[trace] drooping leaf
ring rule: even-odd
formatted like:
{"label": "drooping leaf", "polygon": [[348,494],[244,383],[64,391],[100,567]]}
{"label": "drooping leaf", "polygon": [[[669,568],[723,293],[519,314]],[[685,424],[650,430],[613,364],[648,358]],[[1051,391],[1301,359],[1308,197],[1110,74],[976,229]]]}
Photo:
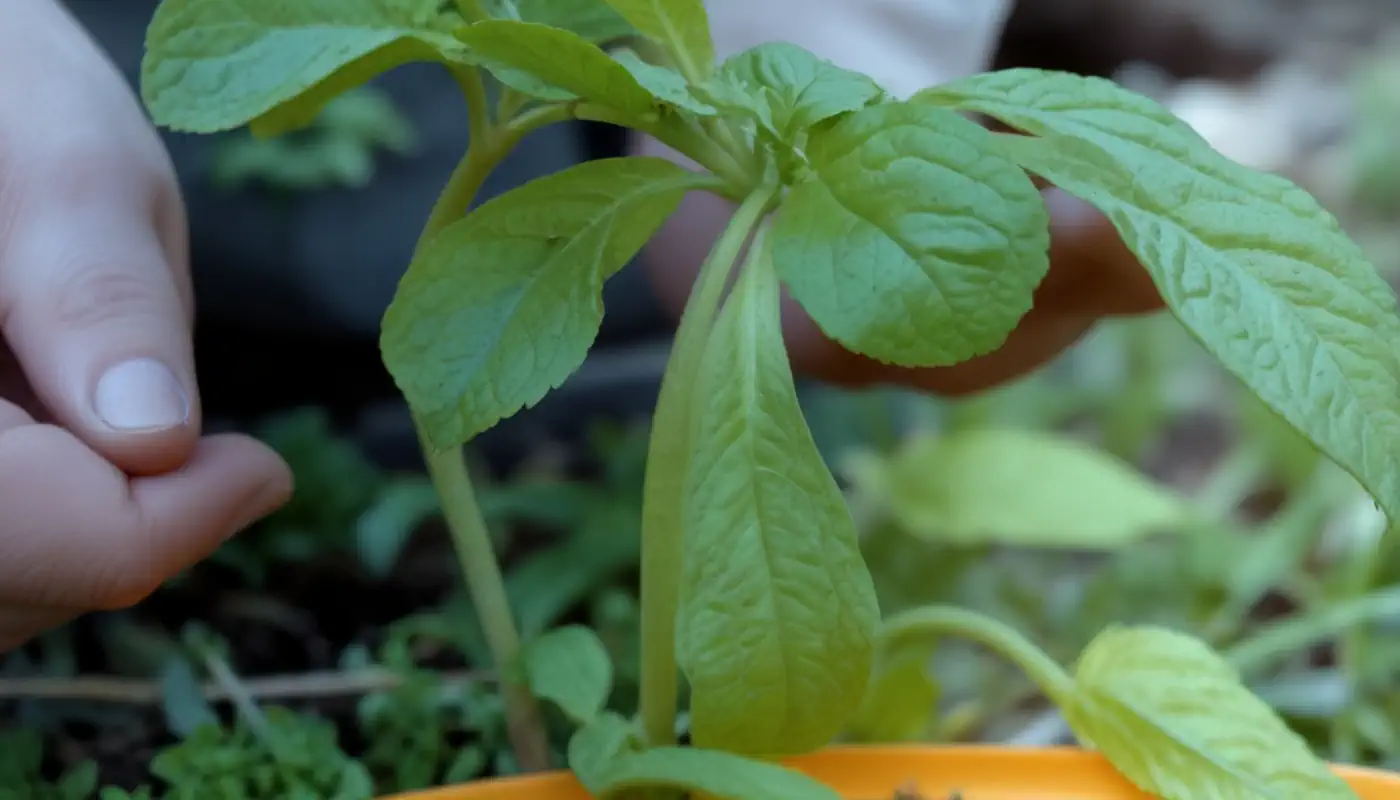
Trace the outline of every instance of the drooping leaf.
{"label": "drooping leaf", "polygon": [[531,642],[522,650],[521,658],[528,686],[536,696],[551,701],[577,723],[585,724],[596,717],[604,708],[612,688],[612,664],[606,649],[594,631],[582,626],[567,626],[550,631]]}
{"label": "drooping leaf", "polygon": [[772,241],[774,261],[793,295],[826,333],[851,349],[881,361],[908,366],[947,366],[998,349],[1031,306],[1032,294],[1048,269],[1048,218],[1041,197],[1024,171],[998,152],[991,134],[971,121],[945,110],[903,103],[870,106],[812,134],[808,149],[810,177],[794,186],[777,216]]}
{"label": "drooping leaf", "polygon": [[650,112],[654,102],[651,93],[642,87],[628,70],[596,45],[569,31],[537,23],[506,20],[486,20],[458,29],[457,35],[470,49],[474,58],[488,68],[503,83],[519,91],[548,100],[564,100],[580,97],[638,116]]}
{"label": "drooping leaf", "polygon": [[219,726],[220,720],[205,696],[199,676],[188,659],[181,657],[172,657],[162,666],[160,678],[162,709],[168,729],[177,736],[186,737],[205,725]]}
{"label": "drooping leaf", "polygon": [[874,743],[914,742],[924,740],[936,711],[941,688],[930,672],[931,645],[904,646],[881,655],[877,660],[863,701],[857,713],[848,725],[848,732],[856,741]]}
{"label": "drooping leaf", "polygon": [[1170,309],[1204,347],[1268,406],[1362,483],[1394,522],[1400,520],[1400,473],[1392,454],[1400,451],[1400,325],[1395,294],[1333,217],[1307,193],[1283,178],[1250,170],[1213,151],[1204,140],[1159,105],[1105,81],[1030,70],[974,78],[924,92],[917,99],[988,113],[1036,137],[1002,136],[1003,149],[1026,168],[1102,210],[1150,274]]}
{"label": "drooping leaf", "polygon": [[965,544],[999,543],[1029,547],[1113,549],[1152,534],[1175,531],[1195,518],[1188,500],[1157,484],[1115,457],[1067,437],[1033,430],[974,429],[912,440],[884,465],[882,485],[892,518],[906,531],[929,541]]}
{"label": "drooping leaf", "polygon": [[607,4],[641,34],[661,44],[675,61],[683,74],[707,77],[713,68],[715,55],[708,17],[703,0],[606,0]]}
{"label": "drooping leaf", "polygon": [[881,87],[864,74],[842,68],[795,45],[783,42],[771,42],[749,49],[726,59],[714,76],[717,80],[742,89],[739,94],[721,93],[725,97],[740,96],[753,108],[754,116],[782,141],[790,141],[798,133],[834,116],[863,108],[882,94]]}
{"label": "drooping leaf", "polygon": [[657,157],[595,160],[529,183],[489,201],[429,243],[410,266],[385,317],[381,342],[385,363],[436,447],[447,447],[466,440],[526,406],[531,406],[578,368],[597,334],[602,316],[601,286],[635,254],[700,179],[695,174]]}
{"label": "drooping leaf", "polygon": [[716,109],[697,98],[681,75],[671,69],[650,63],[642,59],[636,52],[629,49],[623,49],[613,53],[613,58],[631,73],[636,80],[658,100],[699,115],[710,116],[717,113]]}
{"label": "drooping leaf", "polygon": [[631,789],[671,787],[725,800],[839,800],[838,793],[802,774],[771,763],[750,760],[732,753],[696,748],[665,747],[646,750],[637,749],[631,724],[615,714],[605,714],[575,734],[569,745],[569,766],[593,796],[601,800]]}
{"label": "drooping leaf", "polygon": [[1254,696],[1239,680],[1233,668],[1196,638],[1157,627],[1112,627],[1101,633],[1083,652],[1076,671],[1074,692],[1069,706],[1062,710],[1077,735],[1103,753],[1123,775],[1144,791],[1167,800],[1196,800],[1200,798],[1357,800],[1357,795],[1261,700]]}
{"label": "drooping leaf", "polygon": [[635,35],[636,31],[619,15],[602,0],[486,0],[482,3],[488,14],[499,19],[511,19],[544,24],[571,31],[594,43],[604,43]]}
{"label": "drooping leaf", "polygon": [[677,630],[677,657],[691,687],[691,728],[696,746],[767,756],[803,752],[829,743],[859,705],[868,679],[879,612],[873,587],[859,551],[854,525],[835,481],[821,459],[800,410],[780,328],[778,281],[760,245],[720,314],[706,346],[696,383],[695,431],[683,510],[684,548]]}
{"label": "drooping leaf", "polygon": [[452,37],[452,17],[439,13],[437,0],[316,0],[282,3],[253,0],[163,0],[148,27],[141,73],[141,94],[156,123],[182,132],[213,133],[252,123],[256,133],[271,135],[306,126],[333,97],[393,68],[415,61],[462,62],[466,50]]}

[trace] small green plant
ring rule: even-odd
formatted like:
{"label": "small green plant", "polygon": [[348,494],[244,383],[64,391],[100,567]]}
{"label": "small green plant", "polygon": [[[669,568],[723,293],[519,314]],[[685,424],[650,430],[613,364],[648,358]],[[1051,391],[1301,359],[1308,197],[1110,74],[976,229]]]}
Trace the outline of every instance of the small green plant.
{"label": "small green plant", "polygon": [[[1160,627],[1109,627],[1086,646],[1072,674],[1003,623],[959,608],[915,608],[883,621],[850,515],[799,409],[778,320],[781,284],[833,339],[868,357],[913,368],[951,365],[997,349],[1027,311],[1048,266],[1048,214],[1029,175],[1037,175],[1103,210],[1155,281],[1175,317],[1269,409],[1362,483],[1392,520],[1400,518],[1400,322],[1393,293],[1331,216],[1297,186],[1228,161],[1161,106],[1106,81],[1026,68],[982,74],[894,99],[868,78],[786,43],[765,44],[717,63],[702,0],[307,0],[164,0],[148,32],[142,96],[159,124],[187,132],[216,132],[247,125],[264,136],[302,127],[335,95],[407,61],[437,62],[459,79],[470,114],[470,144],[432,214],[383,324],[382,355],[411,407],[486,641],[500,670],[510,738],[524,770],[552,764],[537,697],[546,698],[576,723],[567,763],[597,797],[643,788],[658,797],[692,791],[736,800],[834,798],[832,790],[771,760],[824,746],[859,717],[875,670],[913,643],[959,634],[990,647],[1021,667],[1062,711],[1075,732],[1145,791],[1160,797],[1355,796],[1240,680],[1233,667],[1199,640]],[[572,627],[522,643],[458,445],[540,399],[579,367],[600,328],[602,283],[632,258],[690,191],[709,191],[737,202],[737,211],[708,258],[683,316],[654,416],[642,507],[640,712],[636,721],[607,710],[613,669],[597,637]],[[531,130],[573,118],[611,123],[657,138],[703,167],[695,172],[659,158],[612,158],[583,164],[526,184],[466,213],[487,175]],[[677,745],[679,674],[689,684],[688,746]],[[1022,133],[996,135],[962,115],[983,112]],[[644,40],[636,51],[601,47],[625,38]],[[487,78],[502,84],[490,104]]]}

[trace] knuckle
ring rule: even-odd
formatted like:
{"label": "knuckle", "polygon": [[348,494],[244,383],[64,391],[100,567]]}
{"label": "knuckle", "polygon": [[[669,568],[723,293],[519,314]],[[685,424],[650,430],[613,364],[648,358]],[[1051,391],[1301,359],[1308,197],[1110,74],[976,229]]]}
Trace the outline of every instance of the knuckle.
{"label": "knuckle", "polygon": [[149,279],[129,271],[95,266],[70,270],[70,277],[60,283],[55,295],[52,309],[54,320],[65,328],[86,329],[101,327],[116,321],[153,313],[163,306],[160,289]]}

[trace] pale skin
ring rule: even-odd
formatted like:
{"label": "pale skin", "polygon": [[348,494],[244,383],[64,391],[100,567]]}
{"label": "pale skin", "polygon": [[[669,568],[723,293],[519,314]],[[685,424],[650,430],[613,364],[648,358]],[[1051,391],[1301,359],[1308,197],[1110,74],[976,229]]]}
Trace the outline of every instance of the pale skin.
{"label": "pale skin", "polygon": [[[0,1],[0,400],[0,653],[89,610],[126,608],[286,501],[293,487],[288,468],[271,450],[244,435],[203,436],[191,340],[193,313],[183,206],[168,157],[130,89],[88,36],[54,0]],[[789,346],[799,371],[846,385],[900,383],[950,395],[975,391],[1025,374],[1058,354],[1102,316],[1151,310],[1159,305],[1155,293],[1117,246],[1086,260],[1085,232],[1102,231],[1102,221],[1062,198],[1051,198],[1059,213],[1051,272],[1032,312],[1001,350],[965,365],[939,370],[893,370],[852,355],[829,341],[793,306],[786,317]],[[725,203],[698,195],[687,202],[646,252],[647,267],[664,305],[678,313],[705,253],[724,224]],[[749,46],[726,32],[725,0],[716,0],[716,38],[723,47]],[[763,37],[791,39],[835,60],[831,47],[783,29]],[[890,4],[896,0],[823,0],[827,5]]]}

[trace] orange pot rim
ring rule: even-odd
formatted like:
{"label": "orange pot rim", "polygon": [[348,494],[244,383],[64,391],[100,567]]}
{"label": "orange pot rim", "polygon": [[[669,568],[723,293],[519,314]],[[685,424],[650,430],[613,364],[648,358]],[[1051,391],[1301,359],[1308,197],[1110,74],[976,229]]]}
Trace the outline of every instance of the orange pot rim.
{"label": "orange pot rim", "polygon": [[[1073,747],[1035,748],[983,745],[835,746],[809,755],[786,759],[783,763],[833,787],[841,796],[861,800],[885,800],[902,786],[911,785],[931,800],[959,791],[965,800],[1144,800],[1148,797],[1117,773],[1105,758],[1096,753]],[[395,796],[391,800],[586,800],[589,796],[569,772],[558,771],[527,776],[501,778]],[[1400,774],[1347,765],[1334,765],[1334,770],[1352,786],[1362,800],[1400,800]]]}

